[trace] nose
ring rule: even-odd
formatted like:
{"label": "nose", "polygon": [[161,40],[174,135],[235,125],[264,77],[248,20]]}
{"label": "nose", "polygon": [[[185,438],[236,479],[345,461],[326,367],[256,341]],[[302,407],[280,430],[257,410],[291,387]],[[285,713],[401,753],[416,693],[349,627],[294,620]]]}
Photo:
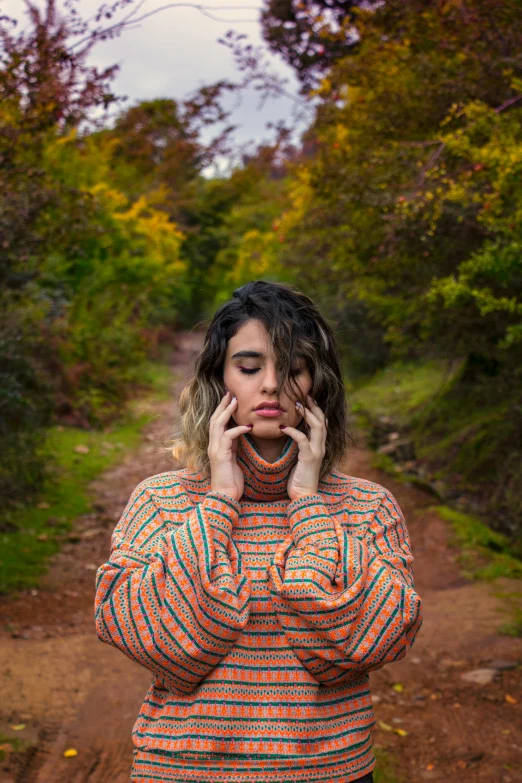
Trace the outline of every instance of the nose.
{"label": "nose", "polygon": [[262,373],[261,382],[261,391],[271,395],[276,394],[279,384],[279,377],[273,362],[267,362]]}

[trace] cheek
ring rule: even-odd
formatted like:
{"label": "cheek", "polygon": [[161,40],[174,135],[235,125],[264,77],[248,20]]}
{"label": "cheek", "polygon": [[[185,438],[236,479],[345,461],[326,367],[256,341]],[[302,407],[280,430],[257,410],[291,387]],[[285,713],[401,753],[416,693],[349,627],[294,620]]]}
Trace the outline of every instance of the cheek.
{"label": "cheek", "polygon": [[237,370],[232,369],[224,372],[224,382],[225,386],[231,393],[237,397],[238,401],[238,408],[240,408],[251,401],[253,384],[254,385],[253,376],[244,375]]}

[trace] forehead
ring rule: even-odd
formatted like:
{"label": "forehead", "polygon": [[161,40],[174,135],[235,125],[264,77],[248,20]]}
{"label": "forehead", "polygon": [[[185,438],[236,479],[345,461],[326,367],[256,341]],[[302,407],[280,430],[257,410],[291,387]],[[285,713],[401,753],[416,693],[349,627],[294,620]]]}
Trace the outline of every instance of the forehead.
{"label": "forehead", "polygon": [[264,325],[260,320],[252,319],[242,325],[233,337],[229,340],[227,348],[227,357],[232,357],[236,352],[247,349],[267,355],[271,354],[271,348],[269,342],[268,334]]}

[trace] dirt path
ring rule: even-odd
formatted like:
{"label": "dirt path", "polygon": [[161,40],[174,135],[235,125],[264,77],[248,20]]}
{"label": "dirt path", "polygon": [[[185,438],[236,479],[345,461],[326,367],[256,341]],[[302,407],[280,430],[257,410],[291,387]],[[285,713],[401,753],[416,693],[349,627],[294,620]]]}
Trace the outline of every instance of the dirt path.
{"label": "dirt path", "polygon": [[[0,783],[128,783],[132,758],[131,730],[150,682],[150,674],[116,650],[100,642],[94,631],[93,613],[95,569],[108,557],[111,533],[135,485],[146,476],[176,468],[161,447],[169,433],[175,411],[175,398],[184,384],[187,368],[198,346],[198,335],[185,335],[175,356],[172,400],[154,407],[142,446],[118,466],[103,474],[92,484],[97,498],[95,512],[77,520],[80,542],[67,544],[53,562],[35,595],[30,591],[0,600],[0,733],[35,741],[35,751],[9,755],[0,767]],[[409,658],[371,674],[377,721],[408,734],[377,728],[373,740],[378,747],[391,748],[399,763],[403,783],[429,780],[438,783],[522,783],[522,640],[501,636],[495,631],[502,619],[499,602],[488,585],[468,583],[460,577],[443,522],[428,508],[433,499],[418,489],[407,487],[371,467],[371,454],[362,447],[352,453],[344,471],[387,485],[394,494],[407,519],[415,557],[416,586],[424,601],[425,622]],[[494,660],[497,673],[491,684],[480,685],[463,681],[461,673],[488,666]],[[79,753],[70,759],[62,755],[70,747]],[[11,725],[25,723],[24,731],[13,732]],[[520,585],[503,584],[504,588],[520,590]],[[404,686],[402,692],[391,687],[398,682]]]}

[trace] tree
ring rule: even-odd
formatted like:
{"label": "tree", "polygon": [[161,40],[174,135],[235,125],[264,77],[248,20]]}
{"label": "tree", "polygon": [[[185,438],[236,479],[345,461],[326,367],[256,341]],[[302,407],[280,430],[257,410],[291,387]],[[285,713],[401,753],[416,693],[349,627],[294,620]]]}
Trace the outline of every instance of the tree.
{"label": "tree", "polygon": [[294,68],[305,92],[311,89],[322,75],[329,70],[334,63],[357,45],[358,35],[354,27],[354,9],[361,3],[355,0],[266,0],[261,16],[263,36],[272,51],[283,57],[285,61]]}

